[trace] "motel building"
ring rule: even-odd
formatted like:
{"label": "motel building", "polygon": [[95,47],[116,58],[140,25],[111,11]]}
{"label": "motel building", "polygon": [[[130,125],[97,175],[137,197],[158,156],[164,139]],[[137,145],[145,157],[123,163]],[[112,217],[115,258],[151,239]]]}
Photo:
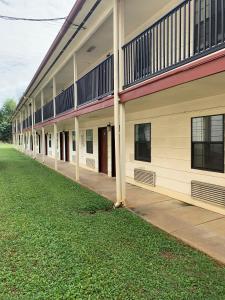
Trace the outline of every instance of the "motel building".
{"label": "motel building", "polygon": [[90,173],[101,173],[115,181],[116,206],[126,202],[126,182],[194,205],[225,214],[225,169],[224,164],[225,148],[224,144],[225,108],[225,1],[219,0],[77,0],[69,15],[18,104],[13,117],[13,142],[18,149],[35,158],[41,158],[43,162],[48,158],[53,161],[56,170],[61,160],[74,168],[74,178],[79,182],[80,171],[85,169]]}

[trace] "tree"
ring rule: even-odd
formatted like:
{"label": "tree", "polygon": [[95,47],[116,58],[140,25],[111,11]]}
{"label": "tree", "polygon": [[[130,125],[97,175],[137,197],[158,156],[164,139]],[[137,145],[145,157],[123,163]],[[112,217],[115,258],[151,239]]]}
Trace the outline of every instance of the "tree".
{"label": "tree", "polygon": [[6,142],[10,142],[12,139],[12,124],[11,119],[16,107],[16,103],[15,100],[11,99],[7,99],[0,110],[0,141]]}

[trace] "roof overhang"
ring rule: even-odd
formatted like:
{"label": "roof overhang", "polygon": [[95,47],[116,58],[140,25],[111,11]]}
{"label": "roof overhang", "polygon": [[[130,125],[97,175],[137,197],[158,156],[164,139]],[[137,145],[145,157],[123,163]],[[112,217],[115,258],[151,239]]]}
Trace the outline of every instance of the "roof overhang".
{"label": "roof overhang", "polygon": [[19,111],[23,104],[27,101],[27,97],[34,86],[37,82],[39,80],[44,76],[42,71],[45,69],[53,55],[59,47],[61,42],[67,33],[67,35],[69,35],[67,38],[68,41],[69,37],[69,36],[73,36],[71,32],[69,33],[71,26],[74,22],[79,13],[82,9],[87,0],[77,0],[74,5],[66,19],[64,23],[56,37],[45,56],[33,77],[27,88],[24,93],[20,99],[13,116],[13,118],[18,111]]}

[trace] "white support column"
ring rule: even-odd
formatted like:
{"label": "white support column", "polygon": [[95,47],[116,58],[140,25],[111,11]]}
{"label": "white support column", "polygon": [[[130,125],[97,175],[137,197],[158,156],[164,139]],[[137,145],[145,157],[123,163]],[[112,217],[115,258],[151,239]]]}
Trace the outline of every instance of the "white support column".
{"label": "white support column", "polygon": [[43,114],[44,99],[44,92],[42,88],[41,93],[41,121],[43,122],[44,119]]}
{"label": "white support column", "polygon": [[119,43],[118,29],[119,31],[118,20],[119,0],[114,0],[113,21],[113,35],[114,69],[114,117],[115,139],[115,149],[116,171],[116,202],[115,206],[118,207],[120,206],[122,202],[121,191],[121,180],[120,159],[120,148],[119,127],[119,75],[119,67],[118,69],[119,61],[119,56],[118,52],[119,48]]}
{"label": "white support column", "polygon": [[54,75],[53,80],[53,107],[54,119],[56,116],[56,101],[55,103],[56,97],[56,79]]}
{"label": "white support column", "polygon": [[121,165],[121,193],[122,201],[125,205],[126,197],[126,139],[125,120],[125,104],[120,104],[120,147]]}
{"label": "white support column", "polygon": [[42,161],[44,164],[45,158],[45,131],[43,126],[42,129],[42,150],[41,148],[42,152]]}
{"label": "white support column", "polygon": [[79,161],[80,145],[80,140],[79,123],[79,118],[77,117],[75,117],[75,130],[76,146],[76,181],[79,181],[80,176],[79,167]]}
{"label": "white support column", "polygon": [[[121,177],[121,199],[124,204],[125,204],[126,198],[126,143],[125,138],[126,140],[125,119],[125,104],[121,103],[119,104],[120,118],[120,155]],[[118,18],[119,28],[118,33],[119,31],[119,89],[120,93],[123,89],[124,81],[124,52],[122,48],[124,44],[125,40],[125,32],[124,15],[125,5],[124,0],[119,0]]]}
{"label": "white support column", "polygon": [[57,125],[58,124],[54,123],[54,154],[55,162],[54,167],[55,165],[55,170],[59,169],[58,168],[57,160],[58,162],[57,155]]}
{"label": "white support column", "polygon": [[[75,125],[74,123],[75,128],[75,132],[76,150],[76,170],[75,175],[76,181],[79,181],[80,177],[79,166],[79,161],[80,145],[80,141],[79,122],[79,118],[77,117],[75,117]],[[74,75],[74,109],[76,110],[78,105],[77,88],[77,83],[78,75],[77,66],[76,53],[74,53],[73,56]]]}

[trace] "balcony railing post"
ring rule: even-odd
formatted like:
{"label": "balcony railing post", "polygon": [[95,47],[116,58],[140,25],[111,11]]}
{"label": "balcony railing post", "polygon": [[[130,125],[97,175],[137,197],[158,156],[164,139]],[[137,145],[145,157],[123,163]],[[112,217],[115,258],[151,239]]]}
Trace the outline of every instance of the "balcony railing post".
{"label": "balcony railing post", "polygon": [[78,95],[77,92],[77,83],[78,77],[77,62],[77,56],[75,52],[73,55],[73,62],[74,78],[74,109],[76,109],[78,105],[77,96]]}

